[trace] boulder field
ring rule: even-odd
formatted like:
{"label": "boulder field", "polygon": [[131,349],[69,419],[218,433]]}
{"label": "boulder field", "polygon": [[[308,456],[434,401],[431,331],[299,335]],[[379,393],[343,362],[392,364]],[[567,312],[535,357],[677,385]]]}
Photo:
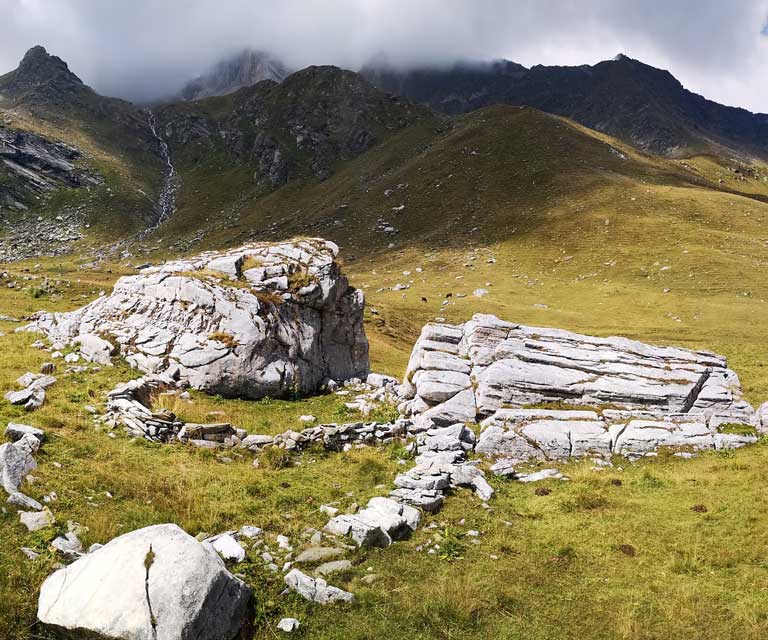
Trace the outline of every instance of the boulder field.
{"label": "boulder field", "polygon": [[367,375],[369,366],[367,341],[363,327],[364,293],[350,286],[337,261],[338,247],[327,240],[305,239],[279,244],[251,244],[224,252],[209,252],[193,257],[143,269],[138,275],[119,278],[112,292],[76,311],[58,314],[42,313],[25,329],[45,333],[55,343],[79,347],[81,356],[104,365],[117,348],[131,365],[148,374],[174,370],[194,388],[229,397],[279,397],[316,392],[328,380],[341,381]]}

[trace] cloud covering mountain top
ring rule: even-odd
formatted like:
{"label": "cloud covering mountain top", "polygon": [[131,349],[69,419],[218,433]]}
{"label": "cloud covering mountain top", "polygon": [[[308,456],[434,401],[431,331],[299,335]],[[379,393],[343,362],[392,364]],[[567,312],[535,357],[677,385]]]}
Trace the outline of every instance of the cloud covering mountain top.
{"label": "cloud covering mountain top", "polygon": [[655,66],[668,69],[690,89],[720,102],[768,112],[768,86],[762,81],[768,71],[768,38],[764,33],[768,11],[768,0],[744,0],[727,4],[719,0],[477,0],[335,0],[321,3],[310,0],[133,0],[127,3],[98,0],[0,0],[0,72],[13,69],[27,48],[38,43],[69,62],[73,70],[99,92],[141,101],[169,95],[214,63],[246,47],[268,50],[293,69],[313,64],[333,64],[355,69],[376,57],[398,66],[449,64],[457,59],[507,58],[523,64],[591,64],[622,52]]}

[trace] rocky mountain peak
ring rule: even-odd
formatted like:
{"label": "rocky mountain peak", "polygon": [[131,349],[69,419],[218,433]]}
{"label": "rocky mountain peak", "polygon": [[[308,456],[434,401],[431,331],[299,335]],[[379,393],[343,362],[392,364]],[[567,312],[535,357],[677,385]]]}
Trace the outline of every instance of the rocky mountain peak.
{"label": "rocky mountain peak", "polygon": [[188,83],[180,93],[180,98],[187,101],[196,100],[208,97],[226,95],[244,87],[251,86],[264,80],[271,80],[279,83],[290,73],[285,65],[267,52],[249,49],[245,49],[235,55],[214,65],[209,71]]}
{"label": "rocky mountain peak", "polygon": [[46,84],[84,86],[81,80],[69,70],[67,63],[60,58],[48,53],[44,47],[38,45],[29,49],[22,59],[17,69],[12,73],[14,85],[20,88],[37,86]]}

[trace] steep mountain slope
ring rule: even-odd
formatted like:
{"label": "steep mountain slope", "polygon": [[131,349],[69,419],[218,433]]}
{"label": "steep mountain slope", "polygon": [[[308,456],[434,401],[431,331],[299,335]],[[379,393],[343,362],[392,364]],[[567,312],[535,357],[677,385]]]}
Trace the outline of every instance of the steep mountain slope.
{"label": "steep mountain slope", "polygon": [[265,80],[280,82],[289,75],[289,71],[282,62],[263,51],[245,49],[236,55],[218,63],[202,75],[186,84],[179,94],[179,99],[189,101],[215,96],[222,96]]}
{"label": "steep mountain slope", "polygon": [[[7,186],[15,180],[19,189],[19,158],[24,157],[40,166],[40,153],[33,159],[27,151],[33,148],[61,151],[68,158],[58,158],[74,165],[81,174],[93,177],[84,184],[82,180],[48,181],[45,198],[30,200],[35,188],[6,201],[6,209],[1,212],[13,223],[6,228],[11,231],[25,226],[27,236],[32,237],[35,223],[28,215],[14,216],[16,201],[28,207],[30,213],[51,220],[63,217],[67,223],[75,211],[85,212],[77,222],[87,236],[113,240],[118,236],[145,227],[156,215],[154,203],[163,175],[158,142],[151,130],[146,114],[127,102],[98,95],[69,70],[65,62],[49,54],[41,47],[34,47],[27,52],[17,69],[0,77],[0,120],[5,126],[6,150],[0,178]],[[32,169],[39,175],[26,179],[34,181],[47,171],[43,165]],[[43,164],[51,165],[49,156]]]}
{"label": "steep mountain slope", "polygon": [[601,62],[593,66],[563,67],[535,66],[529,69],[508,61],[480,64],[461,63],[446,69],[425,68],[406,71],[371,66],[363,70],[363,75],[381,89],[428,104],[439,111],[456,114],[497,103],[532,106],[548,112],[568,117],[596,130],[612,135],[652,153],[674,156],[724,148],[768,158],[768,115],[751,113],[743,109],[723,106],[685,89],[671,74],[620,54],[613,60]]}
{"label": "steep mountain slope", "polygon": [[[266,81],[224,97],[166,106],[157,111],[158,126],[171,149],[182,183],[179,195],[180,210],[175,220],[189,229],[205,213],[193,210],[200,205],[200,193],[205,201],[219,197],[240,200],[266,194],[291,182],[298,184],[329,178],[342,163],[385,141],[396,132],[419,120],[434,118],[428,109],[386,95],[376,90],[356,74],[333,67],[310,67],[292,75],[281,84]],[[184,201],[192,200],[186,211]]]}

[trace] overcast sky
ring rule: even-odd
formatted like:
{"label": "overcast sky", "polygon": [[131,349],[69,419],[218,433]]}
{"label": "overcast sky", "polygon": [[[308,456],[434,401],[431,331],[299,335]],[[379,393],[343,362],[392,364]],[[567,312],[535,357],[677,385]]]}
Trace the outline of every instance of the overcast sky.
{"label": "overcast sky", "polygon": [[204,71],[210,64],[246,46],[269,50],[292,67],[329,63],[356,69],[377,54],[386,56],[394,65],[443,64],[458,58],[484,59],[504,57],[525,64],[592,64],[621,52],[670,71],[688,88],[720,102],[768,113],[768,37],[764,33],[768,11],[767,0],[468,0],[0,0],[0,72],[12,70],[27,48],[39,43],[68,62],[72,70],[101,93],[143,99],[174,93],[184,81]]}

